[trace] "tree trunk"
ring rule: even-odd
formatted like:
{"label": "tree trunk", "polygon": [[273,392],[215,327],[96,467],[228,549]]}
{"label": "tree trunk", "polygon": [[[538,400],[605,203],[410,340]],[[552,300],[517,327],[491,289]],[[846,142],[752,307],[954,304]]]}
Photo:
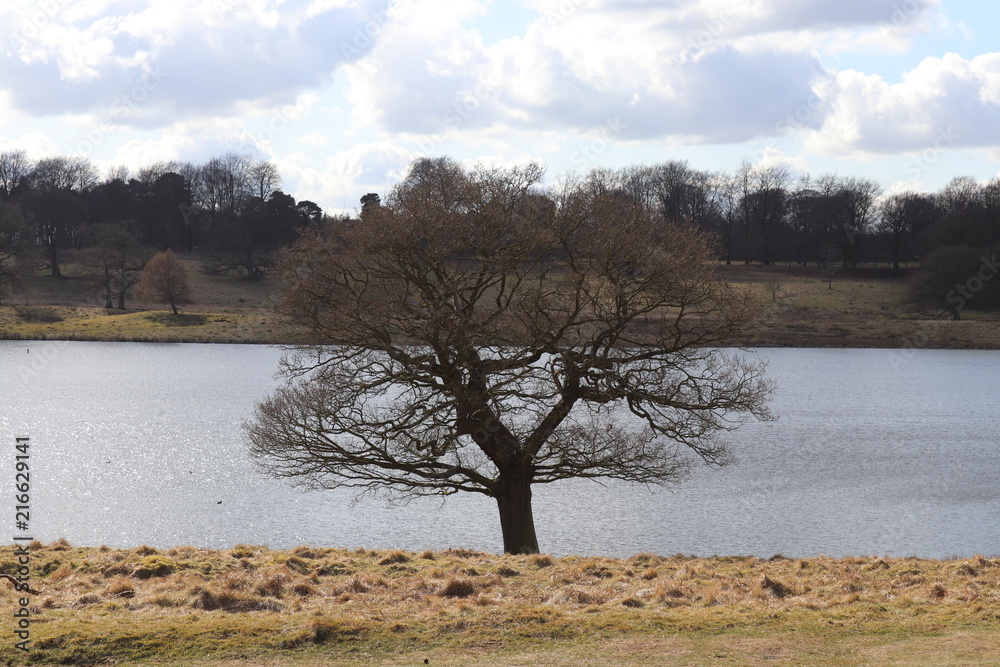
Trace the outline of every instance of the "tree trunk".
{"label": "tree trunk", "polygon": [[63,278],[60,267],[57,247],[54,244],[49,246],[48,252],[51,270],[51,277],[59,279]]}
{"label": "tree trunk", "polygon": [[498,505],[505,553],[516,554],[528,554],[539,553],[539,549],[535,529],[531,504],[531,483],[530,478],[519,476],[515,478],[502,477],[496,498]]}
{"label": "tree trunk", "polygon": [[169,301],[170,305],[172,309],[172,312],[175,316],[179,314],[176,305],[173,301]]}

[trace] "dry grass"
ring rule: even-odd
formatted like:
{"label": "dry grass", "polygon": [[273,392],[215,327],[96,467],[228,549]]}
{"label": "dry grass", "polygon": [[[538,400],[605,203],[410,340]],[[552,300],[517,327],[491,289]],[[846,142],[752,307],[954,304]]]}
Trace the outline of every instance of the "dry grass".
{"label": "dry grass", "polygon": [[836,274],[831,286],[815,267],[753,267],[731,266],[720,268],[721,274],[732,283],[750,285],[757,291],[766,311],[756,330],[739,343],[756,346],[818,347],[947,348],[1000,349],[1000,314],[965,310],[959,322],[940,317],[938,312],[919,308],[910,303],[905,277],[892,277],[888,269],[844,270]]}
{"label": "dry grass", "polygon": [[[62,544],[32,546],[32,586],[42,592],[33,597],[33,661],[84,664],[115,660],[128,664],[154,659],[184,663],[195,658],[264,660],[279,654],[307,661],[316,653],[346,659],[358,652],[401,656],[417,650],[438,654],[521,654],[544,641],[577,655],[595,642],[662,642],[665,636],[683,637],[690,651],[703,645],[719,651],[721,635],[729,652],[739,643],[767,636],[783,646],[794,632],[824,642],[835,636],[873,649],[960,632],[987,632],[996,641],[1000,636],[1000,558],[979,557],[958,561],[857,558],[842,559],[666,558],[644,553],[629,559],[533,556],[499,556],[467,551],[411,553],[302,547],[288,552],[244,545],[222,552],[187,547],[159,551],[145,546],[132,550],[77,548]],[[0,552],[0,572],[13,568],[13,548]],[[4,583],[0,605],[10,609],[16,597]]]}
{"label": "dry grass", "polygon": [[[735,342],[756,346],[985,348],[1000,349],[1000,315],[966,310],[961,321],[938,318],[935,312],[918,309],[909,303],[905,277],[893,277],[887,269],[845,269],[836,274],[831,288],[816,267],[781,266],[769,267],[720,266],[721,275],[734,284],[753,285],[766,309],[766,314],[758,323],[758,330]],[[234,275],[205,275],[200,268],[206,258],[197,254],[179,256],[186,265],[197,303],[183,308],[183,315],[177,319],[164,310],[135,310],[139,308],[164,309],[164,305],[128,303],[133,310],[124,313],[99,307],[93,290],[78,278],[72,252],[67,254],[63,269],[70,279],[56,280],[41,274],[26,279],[26,292],[15,295],[11,303],[0,308],[0,336],[6,338],[260,343],[291,342],[290,336],[270,309],[277,287],[272,280],[248,281]]]}

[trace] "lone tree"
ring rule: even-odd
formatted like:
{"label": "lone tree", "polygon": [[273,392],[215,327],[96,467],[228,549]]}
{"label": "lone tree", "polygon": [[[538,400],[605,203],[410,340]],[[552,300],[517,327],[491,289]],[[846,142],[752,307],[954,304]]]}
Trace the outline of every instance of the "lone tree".
{"label": "lone tree", "polygon": [[186,269],[169,249],[153,256],[145,266],[135,290],[135,296],[141,301],[146,302],[169,303],[174,315],[178,314],[177,304],[193,304],[191,290],[186,277]]}
{"label": "lone tree", "polygon": [[283,358],[284,385],[260,405],[244,427],[255,459],[272,474],[314,489],[349,487],[409,495],[482,493],[498,503],[505,553],[537,553],[538,545],[531,507],[532,485],[571,478],[612,478],[646,484],[676,482],[694,460],[721,465],[729,460],[725,444],[711,436],[734,429],[749,417],[769,418],[765,403],[770,387],[761,367],[717,348],[745,334],[757,307],[749,293],[735,290],[716,277],[710,240],[690,227],[664,223],[652,209],[621,196],[570,184],[544,198],[536,189],[543,170],[535,164],[507,169],[478,168],[468,173],[447,158],[420,160],[380,206],[353,223],[333,222],[306,232],[278,264],[288,286],[279,310],[299,328],[307,343]]}

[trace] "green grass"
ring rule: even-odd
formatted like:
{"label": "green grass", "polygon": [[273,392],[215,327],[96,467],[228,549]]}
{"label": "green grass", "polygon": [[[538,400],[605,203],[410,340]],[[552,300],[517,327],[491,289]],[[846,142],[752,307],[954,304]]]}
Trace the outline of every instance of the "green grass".
{"label": "green grass", "polygon": [[[297,665],[431,664],[444,665],[879,664],[923,665],[1000,664],[1000,557],[947,561],[864,558],[770,559],[727,557],[705,559],[641,554],[625,560],[595,557],[499,556],[464,550],[415,553],[302,547],[284,552],[242,544],[230,550],[79,548],[61,542],[32,545],[32,586],[41,592],[32,597],[32,652],[15,656],[12,664]],[[13,567],[13,548],[0,548],[0,572]],[[0,607],[12,608],[15,594],[4,583]]]}

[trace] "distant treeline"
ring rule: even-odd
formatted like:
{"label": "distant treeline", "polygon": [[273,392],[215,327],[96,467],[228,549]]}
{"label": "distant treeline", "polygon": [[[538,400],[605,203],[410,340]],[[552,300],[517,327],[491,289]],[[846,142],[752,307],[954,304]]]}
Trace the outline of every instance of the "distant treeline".
{"label": "distant treeline", "polygon": [[274,251],[296,239],[300,227],[323,216],[321,208],[311,201],[299,201],[282,191],[280,174],[274,164],[231,152],[202,164],[159,162],[134,173],[123,167],[113,169],[102,178],[90,160],[79,156],[56,156],[33,161],[24,150],[0,152],[0,256],[35,252],[57,278],[61,276],[60,252],[68,248],[87,249],[106,241],[106,225],[122,226],[138,245],[156,250],[171,249],[179,252],[198,250],[216,254],[219,270],[237,270],[250,275],[259,274]]}
{"label": "distant treeline", "polygon": [[901,263],[920,261],[942,246],[968,246],[987,247],[1000,243],[1000,179],[982,184],[969,177],[956,178],[938,193],[897,192],[885,195],[881,185],[873,179],[827,175],[794,179],[784,166],[758,166],[745,162],[734,172],[710,172],[693,169],[684,161],[673,161],[658,165],[632,167],[619,170],[596,169],[586,176],[592,187],[648,203],[660,211],[665,221],[684,221],[717,234],[720,240],[720,259],[728,263],[800,264],[836,262],[845,267],[865,263],[888,263],[898,269]]}
{"label": "distant treeline", "polygon": [[[866,263],[886,263],[898,271],[906,263],[949,267],[929,285],[918,287],[934,301],[949,282],[978,271],[976,263],[1000,247],[1000,179],[981,183],[969,177],[958,177],[937,193],[899,192],[885,194],[880,184],[872,179],[831,175],[794,178],[786,167],[743,164],[733,172],[711,172],[693,169],[684,160],[614,170],[598,168],[580,177],[589,188],[655,209],[666,223],[684,222],[714,233],[719,239],[719,260],[728,263],[790,264],[846,267]],[[323,217],[323,211],[312,201],[299,201],[282,191],[280,175],[274,164],[231,152],[201,164],[161,162],[133,172],[120,167],[101,177],[87,158],[62,156],[33,160],[23,150],[0,152],[0,299],[27,256],[33,263],[44,262],[53,276],[60,277],[60,252],[68,248],[82,249],[131,244],[148,249],[198,250],[213,255],[217,271],[235,270],[249,277],[261,276],[275,251],[297,239],[300,228]],[[411,177],[432,173],[443,158],[420,158],[410,167]],[[361,198],[362,210],[379,205],[379,195],[370,192]]]}
{"label": "distant treeline", "polygon": [[906,191],[884,193],[881,185],[873,179],[827,175],[794,179],[786,167],[743,164],[734,172],[707,172],[690,168],[683,160],[614,170],[595,169],[586,178],[590,186],[622,198],[640,201],[658,210],[665,222],[686,222],[716,234],[720,241],[719,258],[726,263],[815,265],[829,269],[875,263],[890,265],[898,275],[902,263],[918,264],[921,270],[910,280],[914,300],[944,310],[957,319],[962,308],[985,310],[1000,307],[1000,280],[992,280],[999,271],[996,256],[1000,250],[1000,177],[981,183],[970,177],[957,177],[935,194]]}

